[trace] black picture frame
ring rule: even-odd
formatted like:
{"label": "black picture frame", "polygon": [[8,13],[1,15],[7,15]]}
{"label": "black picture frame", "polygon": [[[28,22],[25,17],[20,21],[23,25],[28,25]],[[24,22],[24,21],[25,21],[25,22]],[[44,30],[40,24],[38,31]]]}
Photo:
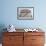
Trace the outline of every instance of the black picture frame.
{"label": "black picture frame", "polygon": [[34,20],[34,7],[17,7],[17,19],[20,20]]}

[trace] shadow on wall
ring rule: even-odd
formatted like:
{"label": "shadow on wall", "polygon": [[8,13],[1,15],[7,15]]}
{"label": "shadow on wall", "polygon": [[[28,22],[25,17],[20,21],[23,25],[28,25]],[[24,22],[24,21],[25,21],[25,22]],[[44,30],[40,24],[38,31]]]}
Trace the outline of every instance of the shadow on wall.
{"label": "shadow on wall", "polygon": [[3,36],[2,32],[4,32],[7,31],[2,29],[6,28],[4,24],[0,24],[0,43],[2,43],[2,36]]}

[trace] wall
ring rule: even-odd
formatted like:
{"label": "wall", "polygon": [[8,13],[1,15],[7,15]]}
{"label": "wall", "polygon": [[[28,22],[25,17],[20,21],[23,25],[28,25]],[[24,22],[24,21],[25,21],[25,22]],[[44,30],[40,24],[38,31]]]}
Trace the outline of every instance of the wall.
{"label": "wall", "polygon": [[[1,5],[1,11],[0,20],[0,24],[4,24],[6,26],[10,24],[16,25],[14,26],[17,28],[24,28],[35,27],[39,27],[39,24],[41,28],[42,26],[45,30],[46,26],[45,23],[46,25],[46,20],[45,22],[46,18],[46,7],[45,3],[46,5],[46,0],[39,0],[41,1],[37,0],[2,0],[1,3],[2,7]],[[34,20],[17,20],[17,7],[34,7]]]}
{"label": "wall", "polygon": [[[0,25],[2,25],[0,26],[1,28],[4,27],[8,26],[9,24],[13,24],[16,28],[29,28],[29,27],[31,28],[32,27],[34,28],[34,27],[39,27],[42,28],[46,32],[46,0],[0,0],[0,3],[1,5],[0,5]],[[17,7],[34,7],[34,20],[17,20]],[[1,27],[1,26],[3,26]],[[1,30],[0,31],[1,31]]]}
{"label": "wall", "polygon": [[[46,28],[46,20],[45,22],[46,18],[46,7],[45,3],[46,5],[46,0],[39,0],[41,1],[37,0],[1,0],[1,11],[0,20],[0,24],[2,24],[6,26],[10,24],[16,25],[14,26],[17,28],[24,28],[35,27],[39,27],[40,26],[42,28]],[[17,7],[34,7],[34,20],[17,20]]]}

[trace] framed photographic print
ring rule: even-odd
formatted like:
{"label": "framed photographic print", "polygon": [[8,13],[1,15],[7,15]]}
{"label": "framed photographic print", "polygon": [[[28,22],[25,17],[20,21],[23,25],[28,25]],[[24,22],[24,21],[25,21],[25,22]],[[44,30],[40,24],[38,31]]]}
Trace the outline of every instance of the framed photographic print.
{"label": "framed photographic print", "polygon": [[18,7],[17,10],[17,19],[22,20],[33,20],[34,18],[34,7]]}

